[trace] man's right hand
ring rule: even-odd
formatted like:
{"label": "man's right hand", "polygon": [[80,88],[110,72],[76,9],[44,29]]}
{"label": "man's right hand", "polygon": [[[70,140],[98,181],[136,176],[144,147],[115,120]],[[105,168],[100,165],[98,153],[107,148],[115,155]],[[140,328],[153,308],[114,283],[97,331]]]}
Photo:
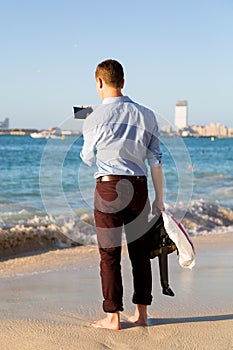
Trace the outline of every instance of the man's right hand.
{"label": "man's right hand", "polygon": [[165,209],[164,202],[162,201],[158,201],[156,198],[152,205],[152,213],[153,215],[157,215],[160,213],[158,212],[165,211]]}

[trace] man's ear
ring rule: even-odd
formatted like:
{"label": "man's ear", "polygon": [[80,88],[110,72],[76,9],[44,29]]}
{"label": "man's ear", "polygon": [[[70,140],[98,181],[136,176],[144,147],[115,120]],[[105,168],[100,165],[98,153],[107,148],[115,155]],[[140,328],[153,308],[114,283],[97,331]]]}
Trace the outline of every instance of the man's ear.
{"label": "man's ear", "polygon": [[123,78],[121,88],[122,90],[124,87],[125,80]]}
{"label": "man's ear", "polygon": [[103,82],[102,78],[98,77],[97,77],[96,81],[99,89],[100,87],[100,90],[103,86]]}

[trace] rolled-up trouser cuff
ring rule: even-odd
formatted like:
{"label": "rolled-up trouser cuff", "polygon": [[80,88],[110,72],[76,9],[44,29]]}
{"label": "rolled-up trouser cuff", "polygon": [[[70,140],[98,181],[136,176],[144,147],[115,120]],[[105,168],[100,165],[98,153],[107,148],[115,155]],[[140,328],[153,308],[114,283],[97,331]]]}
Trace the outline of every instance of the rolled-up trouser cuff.
{"label": "rolled-up trouser cuff", "polygon": [[142,297],[135,295],[133,295],[132,302],[135,304],[147,305],[151,305],[152,301],[152,297],[151,295],[147,297]]}
{"label": "rolled-up trouser cuff", "polygon": [[110,300],[104,300],[103,303],[103,308],[104,312],[112,313],[120,311],[123,311],[123,307],[122,303],[121,305],[115,305],[117,304]]}

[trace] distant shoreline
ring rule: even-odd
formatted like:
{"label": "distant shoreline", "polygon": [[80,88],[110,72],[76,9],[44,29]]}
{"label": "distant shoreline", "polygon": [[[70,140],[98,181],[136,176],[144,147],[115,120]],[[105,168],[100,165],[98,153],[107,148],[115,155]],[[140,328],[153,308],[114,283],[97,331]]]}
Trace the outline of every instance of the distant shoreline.
{"label": "distant shoreline", "polygon": [[[13,129],[0,129],[0,136],[29,136],[34,133],[38,133],[41,131],[38,129],[19,128],[15,128]],[[64,135],[67,136],[80,135],[81,133],[81,131],[79,130],[76,131],[72,130],[68,133],[64,130]],[[63,134],[63,131],[62,132]]]}
{"label": "distant shoreline", "polygon": [[[0,136],[30,136],[31,133],[35,133],[39,132],[39,129],[24,129],[17,128],[13,129],[10,129],[0,130]],[[203,136],[199,135],[193,136],[195,135],[181,136],[180,135],[173,133],[175,134],[169,134],[162,132],[161,133],[161,138],[182,138],[186,139],[190,138],[195,139],[212,139],[210,138],[219,139],[232,139],[233,137],[233,136],[214,136],[216,135],[210,136]],[[76,133],[75,131],[73,135],[77,135],[77,131]],[[81,130],[79,135],[82,134]]]}
{"label": "distant shoreline", "polygon": [[13,129],[0,129],[0,135],[19,136],[25,136],[29,135],[29,137],[31,133],[38,132],[38,129],[24,128],[15,128]]}

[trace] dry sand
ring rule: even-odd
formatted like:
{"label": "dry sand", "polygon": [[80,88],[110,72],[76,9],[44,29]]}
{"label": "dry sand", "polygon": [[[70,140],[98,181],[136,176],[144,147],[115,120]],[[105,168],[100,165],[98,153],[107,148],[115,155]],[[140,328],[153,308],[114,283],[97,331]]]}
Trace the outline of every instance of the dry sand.
{"label": "dry sand", "polygon": [[37,350],[107,349],[122,350],[151,349],[164,350],[183,349],[228,350],[233,349],[233,245],[233,234],[222,235],[197,237],[193,239],[197,252],[196,267],[191,271],[181,268],[174,253],[169,257],[170,269],[170,285],[177,295],[173,298],[162,295],[159,282],[157,261],[153,260],[152,264],[153,272],[153,290],[154,300],[149,309],[149,326],[145,327],[133,326],[127,322],[127,317],[133,313],[135,307],[131,304],[132,284],[131,271],[126,252],[123,253],[124,304],[125,309],[121,316],[122,322],[122,331],[116,331],[90,328],[90,322],[104,316],[101,308],[102,300],[99,275],[99,259],[96,247],[81,247],[52,251],[46,253],[0,261],[0,350],[28,349]]}

